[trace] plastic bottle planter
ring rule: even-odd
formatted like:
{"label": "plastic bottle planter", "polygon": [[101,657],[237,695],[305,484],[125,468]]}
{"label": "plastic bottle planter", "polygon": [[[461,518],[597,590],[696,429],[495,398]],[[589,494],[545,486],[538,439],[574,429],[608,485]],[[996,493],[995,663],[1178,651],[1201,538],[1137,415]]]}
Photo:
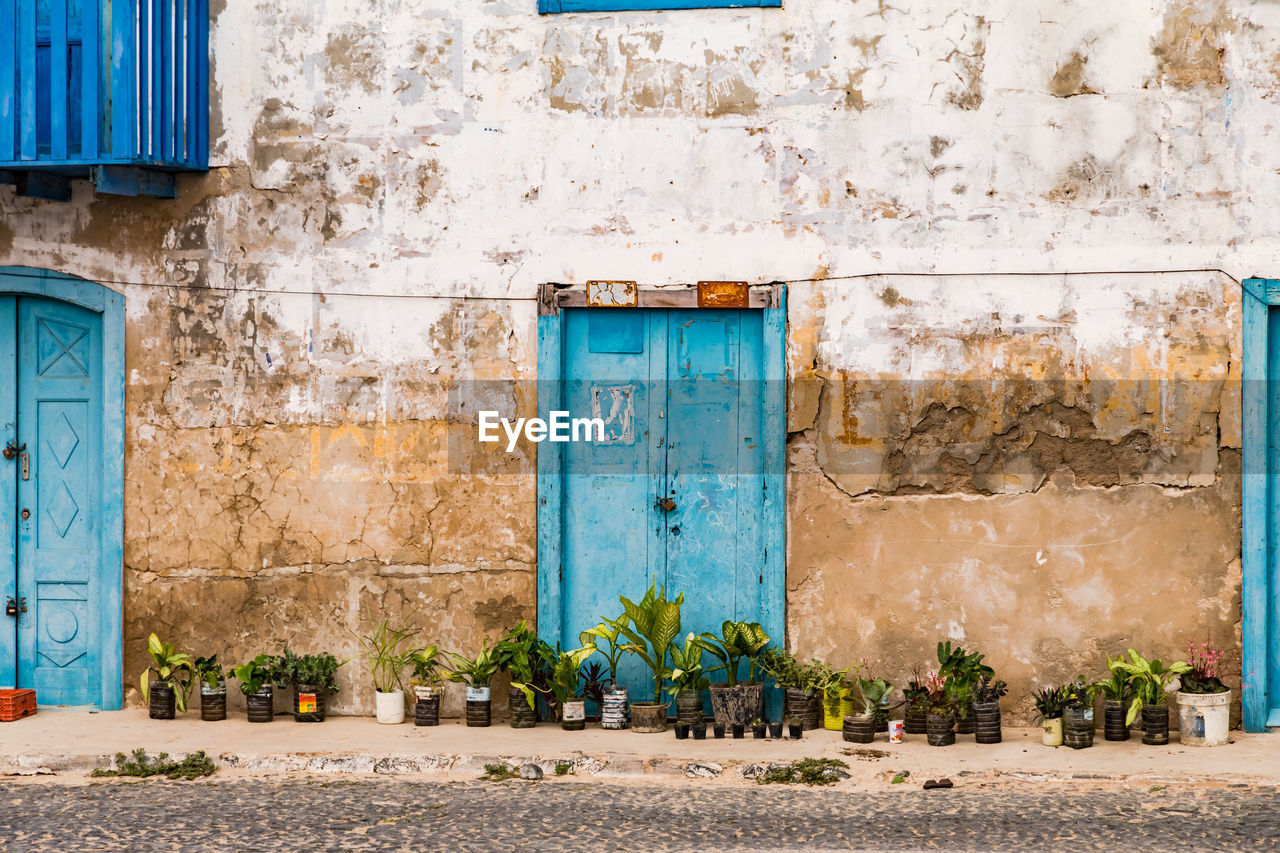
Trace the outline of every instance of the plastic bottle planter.
{"label": "plastic bottle planter", "polygon": [[733,687],[721,685],[711,685],[709,689],[711,704],[714,718],[725,721],[728,725],[738,724],[747,725],[752,719],[763,716],[763,693],[764,689],[762,684],[738,684]]}
{"label": "plastic bottle planter", "polygon": [[1043,745],[1052,747],[1061,746],[1063,742],[1063,721],[1062,717],[1054,717],[1052,718],[1042,719],[1041,725],[1042,731],[1042,741]]}
{"label": "plastic bottle planter", "polygon": [[841,711],[841,699],[839,695],[833,696],[824,693],[822,702],[823,716],[823,728],[830,731],[841,731],[844,723],[844,716]]}
{"label": "plastic bottle planter", "polygon": [[531,706],[523,690],[514,687],[509,689],[510,724],[512,728],[532,728],[536,726],[537,720],[537,713],[535,708]]}
{"label": "plastic bottle planter", "polygon": [[976,720],[972,701],[965,710],[965,715],[957,715],[956,728],[956,734],[975,734],[976,728]]}
{"label": "plastic bottle planter", "polygon": [[487,727],[491,725],[491,696],[489,686],[483,687],[467,687],[466,692],[466,709],[465,714],[467,727]]}
{"label": "plastic bottle planter", "polygon": [[926,710],[922,702],[907,702],[905,709],[904,718],[904,733],[909,734],[926,734]]}
{"label": "plastic bottle planter", "polygon": [[660,733],[666,730],[668,703],[631,703],[631,726],[636,732],[645,733]]}
{"label": "plastic bottle planter", "polygon": [[1090,706],[1069,706],[1064,709],[1062,744],[1074,749],[1080,749],[1092,747],[1094,739],[1094,709]]}
{"label": "plastic bottle planter", "polygon": [[564,703],[561,715],[561,728],[568,731],[584,730],[585,726],[586,706],[585,699],[570,699]]}
{"label": "plastic bottle planter", "polygon": [[875,719],[871,717],[858,715],[844,717],[842,722],[843,740],[850,742],[866,744],[874,742],[875,732]]}
{"label": "plastic bottle planter", "polygon": [[994,744],[1002,742],[1002,719],[998,700],[984,703],[974,703],[973,708],[975,727],[975,741],[980,744]]}
{"label": "plastic bottle planter", "polygon": [[1165,745],[1169,743],[1169,709],[1167,704],[1152,705],[1144,704],[1141,710],[1144,731],[1142,739],[1143,743],[1149,745]]}
{"label": "plastic bottle planter", "polygon": [[247,720],[251,723],[268,723],[272,721],[274,714],[274,698],[272,686],[268,684],[263,686],[257,693],[246,695]]}
{"label": "plastic bottle planter", "polygon": [[702,699],[700,691],[692,689],[680,690],[676,695],[677,716],[678,720],[690,723],[695,719],[696,715],[702,708]]}
{"label": "plastic bottle planter", "polygon": [[1104,706],[1104,738],[1108,741],[1126,741],[1130,739],[1130,728],[1126,723],[1127,707],[1121,701],[1106,699]]}
{"label": "plastic bottle planter", "polygon": [[1180,742],[1189,746],[1219,746],[1228,743],[1231,691],[1213,694],[1176,693],[1179,706]]}
{"label": "plastic bottle planter", "polygon": [[320,685],[296,684],[293,691],[292,711],[295,722],[324,722],[326,709],[326,693]]}
{"label": "plastic bottle planter", "polygon": [[172,686],[164,683],[152,682],[149,688],[149,715],[151,719],[166,720],[175,719],[175,694]]}
{"label": "plastic bottle planter", "polygon": [[436,690],[428,686],[419,686],[414,688],[416,700],[415,707],[415,726],[435,726],[439,725],[440,696]]}
{"label": "plastic bottle planter", "polygon": [[785,697],[785,714],[791,720],[800,722],[805,730],[814,730],[818,728],[821,712],[821,697],[814,693],[791,688],[786,690]]}
{"label": "plastic bottle planter", "polygon": [[927,741],[930,746],[947,746],[955,744],[956,738],[955,728],[956,720],[955,715],[950,714],[944,715],[930,713],[926,714],[926,729]]}
{"label": "plastic bottle planter", "polygon": [[226,691],[225,682],[220,680],[215,688],[202,682],[200,687],[201,707],[201,721],[220,721],[226,719]]}
{"label": "plastic bottle planter", "polygon": [[618,730],[627,728],[628,724],[627,717],[628,693],[625,688],[617,688],[603,693],[601,707],[601,720],[602,728]]}
{"label": "plastic bottle planter", "polygon": [[704,720],[695,720],[690,727],[692,734],[694,740],[706,740],[707,724]]}

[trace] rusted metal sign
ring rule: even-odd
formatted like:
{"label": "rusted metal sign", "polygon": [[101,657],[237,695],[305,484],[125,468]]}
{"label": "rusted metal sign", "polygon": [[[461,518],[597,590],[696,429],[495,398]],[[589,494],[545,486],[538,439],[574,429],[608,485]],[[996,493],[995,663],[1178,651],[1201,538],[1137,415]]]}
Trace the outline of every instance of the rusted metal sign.
{"label": "rusted metal sign", "polygon": [[748,308],[750,294],[748,283],[736,281],[698,281],[697,286],[697,305],[701,308]]}
{"label": "rusted metal sign", "polygon": [[589,307],[636,307],[638,303],[638,288],[635,281],[605,281],[591,280],[586,283],[587,303]]}

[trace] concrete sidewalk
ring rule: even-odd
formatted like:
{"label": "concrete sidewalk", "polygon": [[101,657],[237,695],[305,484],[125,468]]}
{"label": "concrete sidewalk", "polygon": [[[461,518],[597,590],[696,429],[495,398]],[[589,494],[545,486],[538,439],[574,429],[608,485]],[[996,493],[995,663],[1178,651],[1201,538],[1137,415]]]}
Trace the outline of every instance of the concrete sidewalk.
{"label": "concrete sidewalk", "polygon": [[332,717],[320,724],[295,723],[290,716],[278,716],[271,724],[249,724],[241,715],[214,723],[200,722],[198,712],[190,712],[173,721],[150,721],[144,708],[102,713],[43,711],[32,717],[0,725],[0,774],[81,776],[96,767],[109,765],[114,754],[139,747],[176,756],[202,749],[229,771],[255,773],[429,774],[438,778],[475,780],[489,763],[538,763],[550,778],[557,764],[570,764],[574,774],[620,779],[714,779],[721,783],[745,784],[757,765],[808,757],[832,757],[847,761],[851,778],[840,785],[881,787],[905,769],[912,783],[945,776],[960,784],[1014,782],[1071,782],[1144,784],[1280,784],[1280,736],[1233,733],[1231,745],[1215,748],[1142,746],[1138,732],[1126,743],[1105,742],[1099,730],[1093,749],[1044,748],[1037,728],[1008,728],[1002,744],[985,746],[962,734],[951,748],[928,747],[923,735],[908,736],[903,744],[890,744],[883,733],[870,745],[847,744],[838,732],[808,731],[801,741],[740,739],[676,740],[672,731],[656,734],[601,730],[596,724],[581,732],[565,732],[552,723],[517,731],[501,721],[488,728],[468,728],[459,720],[444,720],[439,727],[384,726],[367,717]]}

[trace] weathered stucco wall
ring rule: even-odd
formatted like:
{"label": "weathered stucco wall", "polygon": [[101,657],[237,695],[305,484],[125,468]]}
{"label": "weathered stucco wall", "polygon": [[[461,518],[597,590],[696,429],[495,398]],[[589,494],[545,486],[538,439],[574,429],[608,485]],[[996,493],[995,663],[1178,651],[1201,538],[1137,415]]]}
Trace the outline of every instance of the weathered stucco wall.
{"label": "weathered stucco wall", "polygon": [[[1223,268],[1235,276],[1273,272],[1278,250],[1280,3],[999,0],[972,12],[928,0],[817,0],[776,9],[537,17],[533,0],[440,4],[377,2],[214,4],[213,171],[182,178],[177,201],[96,196],[81,182],[68,205],[21,198],[0,186],[0,263],[46,267],[114,284],[128,296],[127,672],[139,669],[145,632],[159,628],[185,643],[214,643],[234,657],[283,642],[353,651],[347,631],[361,609],[420,606],[431,638],[463,647],[534,611],[535,492],[526,466],[463,477],[444,462],[450,382],[533,378],[535,359],[533,296],[538,283],[610,277],[653,282],[735,279],[792,281],[790,643],[799,651],[917,663],[938,634],[970,638],[1010,667],[1017,688],[1074,671],[1142,622],[1138,640],[1165,654],[1199,623],[1228,640],[1238,617],[1237,401],[1219,383],[1238,367],[1238,287],[1219,273],[1007,278],[1001,272]],[[980,277],[837,279],[841,276],[904,273],[986,273]],[[1197,379],[1163,400],[1140,382]],[[969,378],[1006,383],[998,406]],[[346,691],[339,708],[369,710],[369,696]],[[814,614],[833,604],[846,616],[828,625]]]}

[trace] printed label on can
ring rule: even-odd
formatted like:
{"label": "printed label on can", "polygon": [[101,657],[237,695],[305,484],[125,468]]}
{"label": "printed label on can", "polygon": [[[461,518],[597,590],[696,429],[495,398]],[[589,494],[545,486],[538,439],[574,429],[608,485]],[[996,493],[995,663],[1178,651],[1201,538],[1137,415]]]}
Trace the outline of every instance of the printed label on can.
{"label": "printed label on can", "polygon": [[317,695],[314,693],[298,693],[298,714],[314,713],[317,711]]}
{"label": "printed label on can", "polygon": [[466,701],[481,702],[490,701],[490,688],[486,687],[477,688],[475,687],[468,687],[466,691]]}
{"label": "printed label on can", "polygon": [[889,742],[896,744],[903,742],[904,721],[896,720],[889,721]]}
{"label": "printed label on can", "polygon": [[563,719],[566,721],[581,721],[585,720],[585,702],[567,702],[564,707],[563,712]]}

